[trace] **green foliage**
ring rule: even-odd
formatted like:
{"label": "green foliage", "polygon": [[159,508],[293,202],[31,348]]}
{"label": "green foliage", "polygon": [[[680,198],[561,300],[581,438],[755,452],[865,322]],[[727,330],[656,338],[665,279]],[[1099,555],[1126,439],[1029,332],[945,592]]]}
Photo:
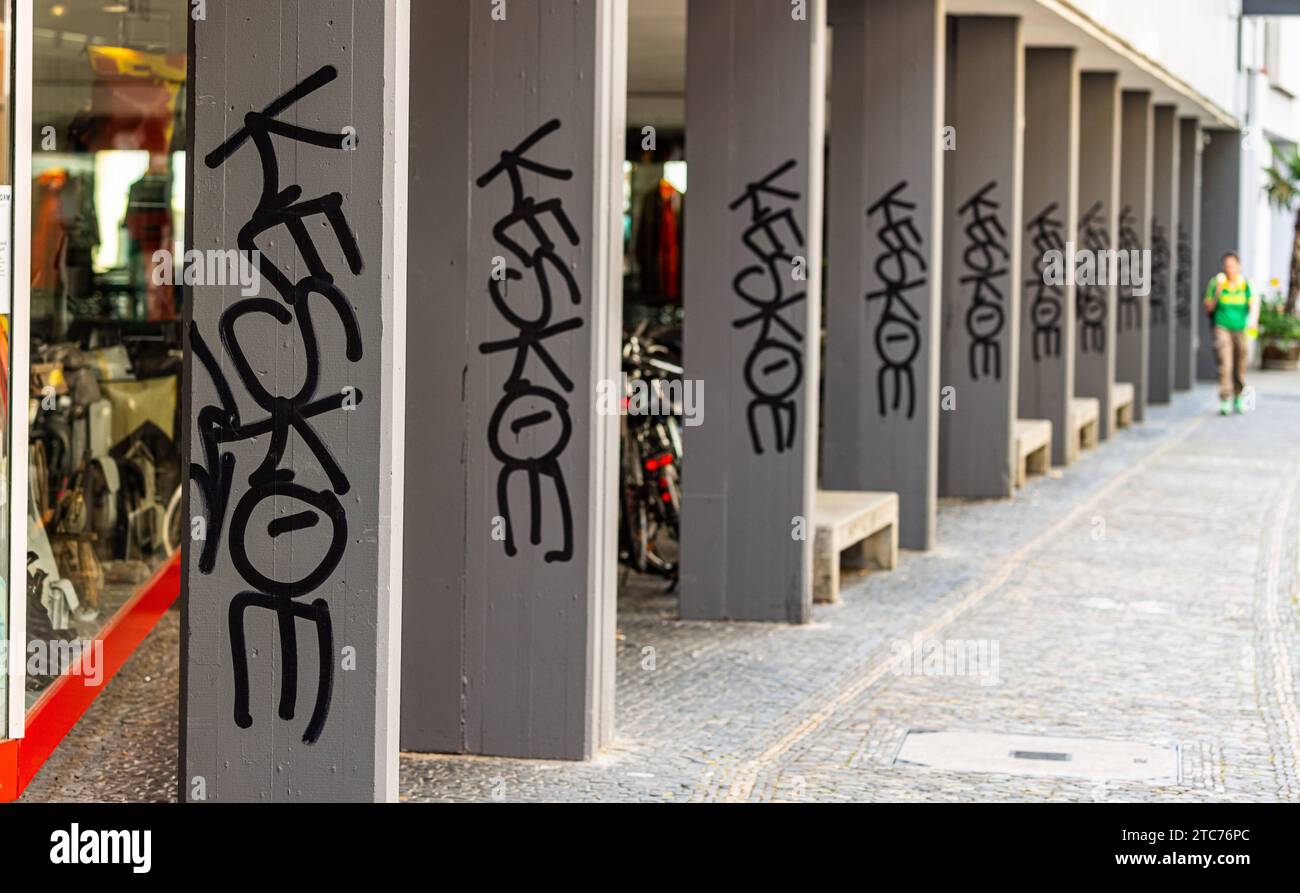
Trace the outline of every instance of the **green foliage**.
{"label": "green foliage", "polygon": [[1265,302],[1260,306],[1259,324],[1258,328],[1261,341],[1266,340],[1285,341],[1300,341],[1300,316],[1287,313],[1279,303]]}
{"label": "green foliage", "polygon": [[1291,146],[1280,149],[1274,144],[1273,149],[1274,163],[1264,169],[1267,179],[1264,189],[1268,200],[1278,210],[1291,210],[1300,198],[1300,148]]}

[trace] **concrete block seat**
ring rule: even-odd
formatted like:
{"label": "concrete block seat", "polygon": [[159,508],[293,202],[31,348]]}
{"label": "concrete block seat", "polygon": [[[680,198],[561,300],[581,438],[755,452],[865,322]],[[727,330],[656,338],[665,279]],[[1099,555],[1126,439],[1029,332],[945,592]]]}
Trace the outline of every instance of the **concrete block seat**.
{"label": "concrete block seat", "polygon": [[1076,459],[1082,450],[1097,448],[1099,440],[1100,401],[1096,398],[1075,398],[1071,400],[1069,415],[1068,449],[1070,461]]}
{"label": "concrete block seat", "polygon": [[1023,487],[1029,474],[1047,474],[1051,465],[1052,425],[1051,420],[1035,419],[1016,419],[1015,426],[1016,466],[1015,464],[1016,487]]}
{"label": "concrete block seat", "polygon": [[1131,426],[1133,422],[1134,395],[1135,393],[1133,383],[1123,382],[1116,382],[1112,387],[1112,393],[1111,403],[1114,414],[1116,430]]}
{"label": "concrete block seat", "polygon": [[844,562],[853,568],[869,568],[892,569],[897,565],[899,500],[896,493],[863,491],[817,491],[815,500],[814,599],[818,602],[837,602],[840,583],[841,552],[849,550]]}

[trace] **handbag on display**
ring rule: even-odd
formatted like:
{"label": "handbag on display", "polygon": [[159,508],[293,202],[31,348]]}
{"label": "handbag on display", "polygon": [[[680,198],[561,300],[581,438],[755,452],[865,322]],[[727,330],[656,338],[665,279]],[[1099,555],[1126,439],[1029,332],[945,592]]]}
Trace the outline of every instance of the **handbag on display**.
{"label": "handbag on display", "polygon": [[95,549],[98,534],[88,527],[89,514],[83,485],[86,478],[83,470],[79,470],[59,507],[58,520],[49,538],[60,578],[71,581],[80,598],[81,608],[76,615],[79,620],[93,620],[98,615],[104,583],[104,573]]}

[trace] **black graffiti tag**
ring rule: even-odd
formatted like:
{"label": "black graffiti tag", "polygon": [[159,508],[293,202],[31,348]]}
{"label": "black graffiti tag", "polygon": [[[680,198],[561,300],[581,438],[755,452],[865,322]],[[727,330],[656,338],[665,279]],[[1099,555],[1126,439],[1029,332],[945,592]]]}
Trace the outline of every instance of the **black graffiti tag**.
{"label": "black graffiti tag", "polygon": [[883,287],[866,294],[867,302],[883,300],[882,311],[875,325],[874,342],[881,366],[877,376],[878,411],[882,418],[902,409],[905,417],[911,419],[916,411],[916,383],[913,365],[922,348],[921,317],[909,299],[907,293],[927,285],[927,264],[923,253],[924,243],[911,218],[916,204],[903,199],[909,183],[904,181],[897,184],[866,210],[866,218],[881,222],[876,235],[885,250],[876,257],[874,269]]}
{"label": "black graffiti tag", "polygon": [[[1099,284],[1099,276],[1095,275],[1078,276],[1076,300],[1079,329],[1079,346],[1082,353],[1102,353],[1106,350],[1108,308],[1108,297],[1107,286]],[[1098,259],[1096,271],[1100,273],[1100,260],[1109,249],[1110,235],[1106,224],[1104,204],[1100,201],[1093,204],[1080,219],[1078,227],[1082,243],[1091,256]],[[1082,257],[1078,260],[1081,266],[1086,262],[1086,258]]]}
{"label": "black graffiti tag", "polygon": [[[1128,265],[1128,274],[1123,281],[1117,283],[1119,315],[1118,322],[1120,332],[1142,328],[1142,308],[1140,300],[1134,291],[1135,265],[1131,261]],[[1132,207],[1125,206],[1121,211],[1119,223],[1119,243],[1120,257],[1135,259],[1142,248],[1142,243],[1137,228],[1137,222]]]}
{"label": "black graffiti tag", "polygon": [[[330,606],[325,598],[304,601],[329,579],[342,560],[348,543],[347,515],[339,498],[352,489],[346,472],[313,425],[313,419],[364,400],[360,390],[350,386],[322,396],[322,367],[312,305],[320,304],[339,321],[345,338],[343,356],[352,364],[363,358],[362,338],[354,307],[324,262],[306,221],[322,216],[354,277],[363,270],[361,251],[343,210],[342,193],[336,192],[303,201],[301,185],[281,186],[276,137],[307,146],[343,150],[345,133],[313,130],[281,122],[277,116],[338,78],[335,68],[326,65],[259,112],[246,114],[243,126],[204,158],[208,168],[217,169],[250,140],[258,154],[262,179],[259,201],[238,235],[238,247],[247,253],[257,249],[256,237],[282,226],[289,233],[306,273],[295,282],[263,252],[258,269],[281,299],[251,297],[233,303],[222,313],[218,326],[219,341],[244,393],[266,416],[244,423],[234,390],[196,323],[187,332],[194,356],[213,383],[219,403],[199,408],[195,422],[204,462],[191,464],[190,475],[203,499],[207,532],[197,566],[203,575],[213,572],[234,487],[236,459],[223,445],[268,438],[265,455],[247,476],[248,489],[239,497],[230,520],[227,557],[250,589],[233,595],[228,614],[234,681],[234,720],[240,728],[252,727],[244,614],[251,607],[275,613],[282,659],[277,716],[286,721],[295,719],[298,669],[296,623],[303,619],[316,627],[319,661],[316,700],[301,740],[310,745],[319,740],[328,718],[333,689],[333,642]],[[297,513],[272,517],[265,531],[269,541],[329,521],[329,543],[313,568],[297,579],[286,579],[256,564],[248,549],[249,527],[259,506],[302,505]],[[241,320],[247,325],[294,327],[306,361],[302,384],[290,397],[268,391],[239,334]],[[305,446],[329,483],[317,490],[297,480],[296,470],[282,467],[291,433]]]}
{"label": "black graffiti tag", "polygon": [[1026,229],[1031,235],[1035,274],[1026,281],[1026,287],[1032,289],[1033,299],[1030,309],[1030,320],[1033,327],[1032,356],[1035,362],[1040,362],[1046,357],[1059,357],[1062,345],[1062,334],[1064,290],[1060,284],[1049,281],[1049,253],[1054,252],[1063,257],[1065,249],[1063,222],[1055,215],[1059,206],[1052,202],[1030,221]]}
{"label": "black graffiti tag", "polygon": [[996,181],[991,181],[978,191],[958,209],[958,217],[965,219],[964,232],[968,241],[961,258],[966,272],[959,280],[962,285],[972,285],[971,302],[965,317],[966,330],[971,339],[968,355],[970,375],[975,382],[988,375],[999,382],[1002,377],[1002,346],[1000,340],[1006,321],[1005,297],[997,282],[1007,276],[1009,252],[1005,244],[1006,230],[995,215],[1000,205],[988,197],[997,187]]}
{"label": "black graffiti tag", "polygon": [[728,206],[733,211],[749,206],[749,223],[741,239],[758,262],[741,270],[732,280],[735,293],[757,311],[732,322],[736,330],[758,325],[757,336],[745,361],[743,375],[752,397],[747,409],[747,420],[754,454],[764,454],[758,414],[763,410],[770,412],[774,445],[778,454],[793,447],[797,429],[797,392],[803,381],[802,331],[781,315],[783,310],[805,301],[805,291],[785,296],[786,282],[795,280],[795,250],[804,247],[804,237],[796,219],[793,204],[802,197],[799,192],[776,185],[776,181],[798,164],[791,158],[761,180],[749,184],[743,194]]}
{"label": "black graffiti tag", "polygon": [[1177,266],[1175,274],[1177,294],[1175,304],[1176,318],[1181,328],[1188,329],[1191,323],[1192,289],[1192,278],[1191,269],[1192,249],[1190,235],[1184,225],[1180,224],[1177,227]]}
{"label": "black graffiti tag", "polygon": [[1152,286],[1150,294],[1150,321],[1152,325],[1164,325],[1168,321],[1170,245],[1164,228],[1157,219],[1153,218],[1151,224],[1151,268],[1148,273],[1152,278]]}
{"label": "black graffiti tag", "polygon": [[[531,160],[526,154],[563,125],[555,118],[535,130],[516,147],[502,152],[499,161],[475,182],[481,190],[504,174],[511,188],[511,207],[493,226],[494,238],[534,280],[537,294],[530,296],[518,288],[514,297],[527,299],[537,308],[531,317],[511,303],[509,283],[522,281],[525,273],[508,265],[503,278],[489,277],[488,292],[496,312],[517,332],[512,338],[482,343],[478,349],[485,355],[514,351],[514,363],[487,429],[489,449],[501,466],[497,482],[498,509],[505,523],[504,549],[509,557],[517,554],[508,487],[516,472],[527,475],[530,512],[530,543],[539,547],[543,538],[542,497],[543,478],[552,482],[559,511],[561,544],[543,555],[546,562],[567,562],[573,558],[573,521],[568,491],[560,461],[572,437],[573,425],[564,392],[573,392],[574,384],[546,345],[548,340],[583,327],[583,318],[575,317],[552,324],[553,292],[558,287],[574,306],[581,304],[581,291],[568,264],[556,252],[557,245],[543,223],[551,220],[571,247],[580,245],[579,236],[558,198],[539,200],[528,193],[524,184],[524,171],[561,182],[572,178],[572,172]],[[535,358],[559,388],[533,383],[528,369],[530,357]]]}

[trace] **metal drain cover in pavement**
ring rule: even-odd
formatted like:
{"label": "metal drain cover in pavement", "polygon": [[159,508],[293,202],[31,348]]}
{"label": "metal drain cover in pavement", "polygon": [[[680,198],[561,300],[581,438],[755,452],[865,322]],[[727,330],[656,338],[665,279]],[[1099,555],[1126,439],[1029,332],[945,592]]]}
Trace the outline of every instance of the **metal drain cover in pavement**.
{"label": "metal drain cover in pavement", "polygon": [[1179,772],[1178,748],[1100,739],[1051,737],[954,731],[909,731],[894,763],[914,764],[947,771],[986,772],[1040,776],[1065,776],[1089,779],[1178,781]]}

